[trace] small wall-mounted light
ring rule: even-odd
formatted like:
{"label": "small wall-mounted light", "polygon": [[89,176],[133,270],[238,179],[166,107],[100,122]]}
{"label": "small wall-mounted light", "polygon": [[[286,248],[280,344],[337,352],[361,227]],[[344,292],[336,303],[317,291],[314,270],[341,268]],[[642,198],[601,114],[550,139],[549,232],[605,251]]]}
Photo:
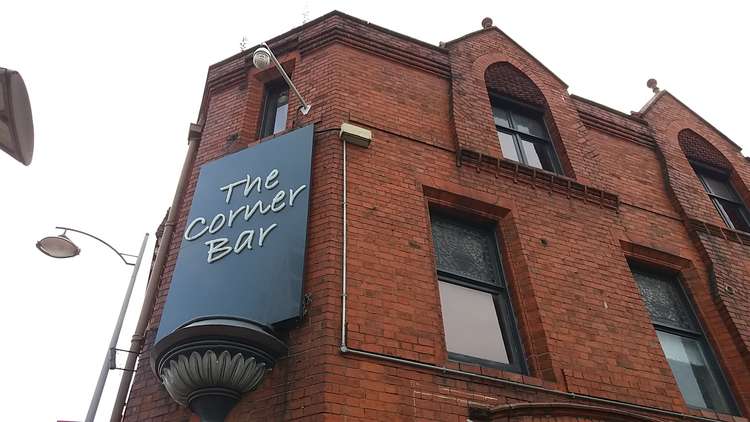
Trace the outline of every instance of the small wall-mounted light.
{"label": "small wall-mounted light", "polygon": [[259,47],[261,48],[256,49],[253,55],[253,63],[256,68],[263,70],[267,68],[271,63],[271,57],[270,50],[263,47]]}
{"label": "small wall-mounted light", "polygon": [[296,95],[302,104],[299,110],[303,115],[307,115],[311,108],[311,104],[307,103],[303,98],[269,47],[266,43],[261,43],[262,47],[257,48],[254,52],[252,57],[253,65],[260,70],[267,69],[272,62],[274,64],[286,82]]}
{"label": "small wall-mounted light", "polygon": [[372,133],[370,130],[348,123],[342,123],[341,128],[338,136],[344,141],[361,147],[368,148],[372,140]]}

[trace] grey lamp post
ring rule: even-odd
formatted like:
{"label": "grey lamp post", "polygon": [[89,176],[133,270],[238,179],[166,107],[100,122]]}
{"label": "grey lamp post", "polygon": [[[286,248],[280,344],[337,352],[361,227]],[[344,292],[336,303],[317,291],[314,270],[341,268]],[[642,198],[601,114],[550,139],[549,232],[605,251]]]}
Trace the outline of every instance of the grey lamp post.
{"label": "grey lamp post", "polygon": [[[80,254],[80,248],[73,243],[66,235],[67,231],[78,233],[92,238],[104,244],[116,253],[125,264],[133,267],[129,284],[121,307],[119,316],[106,353],[105,357],[86,417],[85,422],[93,422],[104,387],[109,370],[114,369],[113,358],[135,282],[138,270],[140,266],[149,235],[145,233],[138,256],[120,252],[108,243],[97,237],[86,232],[66,227],[55,227],[64,231],[59,236],[49,236],[38,241],[36,245],[39,250],[49,256],[56,258],[69,258]],[[136,258],[134,263],[128,261],[125,257]]]}

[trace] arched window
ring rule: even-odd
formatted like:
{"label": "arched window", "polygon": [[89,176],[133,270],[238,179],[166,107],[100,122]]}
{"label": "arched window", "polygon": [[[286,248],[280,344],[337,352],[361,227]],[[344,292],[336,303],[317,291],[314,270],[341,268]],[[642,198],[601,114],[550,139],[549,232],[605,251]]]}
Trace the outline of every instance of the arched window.
{"label": "arched window", "polygon": [[712,145],[698,134],[688,129],[679,132],[678,139],[681,148],[690,162],[695,172],[723,220],[732,229],[750,232],[750,213],[730,181],[732,167],[728,160]]}
{"label": "arched window", "polygon": [[495,63],[486,69],[485,80],[492,105],[493,116],[503,157],[533,167],[560,174],[562,170],[550,133],[550,128],[555,126],[550,123],[547,103],[539,88],[526,76],[509,63]]}

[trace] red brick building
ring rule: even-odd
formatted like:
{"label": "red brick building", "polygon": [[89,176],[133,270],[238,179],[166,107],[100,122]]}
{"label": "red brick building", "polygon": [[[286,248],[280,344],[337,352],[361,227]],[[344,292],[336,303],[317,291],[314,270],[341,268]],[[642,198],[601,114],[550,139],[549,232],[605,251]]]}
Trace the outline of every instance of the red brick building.
{"label": "red brick building", "polygon": [[[198,416],[173,401],[152,369],[151,350],[167,294],[201,165],[310,123],[315,123],[309,220],[304,279],[307,313],[297,324],[273,329],[289,348],[254,390],[245,394],[227,417],[227,421],[354,420],[401,421],[649,421],[700,420],[744,421],[750,409],[750,190],[750,164],[737,145],[670,93],[659,90],[639,112],[626,114],[569,93],[567,84],[486,19],[482,29],[436,47],[335,11],[274,38],[267,42],[312,108],[307,116],[297,112],[301,102],[279,80],[279,71],[254,68],[252,49],[210,66],[197,125],[191,135],[187,182],[174,217],[174,236],[162,239],[159,248],[168,248],[165,266],[151,269],[160,276],[160,290],[124,414],[124,421],[198,421]],[[342,142],[338,134],[344,122],[372,131],[369,148]]]}

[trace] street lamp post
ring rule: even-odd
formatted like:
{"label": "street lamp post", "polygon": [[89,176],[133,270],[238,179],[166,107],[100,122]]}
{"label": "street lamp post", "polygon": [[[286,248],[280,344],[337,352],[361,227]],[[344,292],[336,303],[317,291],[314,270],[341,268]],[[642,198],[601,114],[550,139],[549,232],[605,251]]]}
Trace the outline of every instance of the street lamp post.
{"label": "street lamp post", "polygon": [[[65,235],[68,231],[78,233],[92,238],[104,244],[116,253],[125,264],[133,267],[131,277],[107,351],[85,420],[87,422],[93,422],[108,374],[109,370],[113,368],[113,358],[133,289],[148,239],[149,233],[145,233],[138,256],[120,252],[108,243],[97,237],[86,232],[66,227],[55,227],[64,231],[62,235],[46,237],[37,242],[36,246],[42,252],[49,256],[56,258],[69,258],[80,254],[80,249]],[[136,258],[135,262],[129,262],[125,257]]]}

